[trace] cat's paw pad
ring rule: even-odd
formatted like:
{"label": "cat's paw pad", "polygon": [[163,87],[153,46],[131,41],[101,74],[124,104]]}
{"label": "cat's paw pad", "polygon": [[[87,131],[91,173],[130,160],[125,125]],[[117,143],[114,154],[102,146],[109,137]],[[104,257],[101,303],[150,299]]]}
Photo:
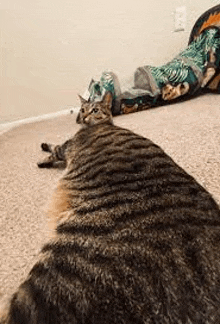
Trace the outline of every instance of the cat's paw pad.
{"label": "cat's paw pad", "polygon": [[45,143],[42,143],[41,146],[41,148],[43,151],[50,152],[50,148],[49,144]]}

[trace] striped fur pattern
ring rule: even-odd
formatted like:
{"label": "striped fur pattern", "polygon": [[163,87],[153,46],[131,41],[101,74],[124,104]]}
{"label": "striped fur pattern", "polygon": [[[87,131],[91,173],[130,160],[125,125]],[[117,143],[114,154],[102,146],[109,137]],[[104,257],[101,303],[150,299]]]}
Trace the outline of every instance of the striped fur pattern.
{"label": "striped fur pattern", "polygon": [[[112,118],[111,108],[112,104],[112,97],[111,93],[107,93],[102,102],[91,102],[86,100],[80,96],[79,97],[81,101],[81,108],[77,117],[76,122],[83,127],[88,127],[99,124],[105,122],[113,123]],[[38,168],[65,168],[67,163],[66,158],[66,153],[73,143],[75,139],[71,139],[67,141],[62,145],[54,145],[46,143],[42,143],[41,146],[42,150],[46,152],[52,153],[46,158],[42,161],[38,162]]]}
{"label": "striped fur pattern", "polygon": [[56,229],[54,237],[42,248],[38,263],[34,266],[26,280],[12,298],[9,310],[2,324],[115,324],[175,324],[179,323],[190,324],[216,324],[220,322],[220,213],[217,205],[209,193],[181,168],[158,146],[149,140],[130,131],[113,125],[111,120],[106,119],[103,123],[98,123],[82,128],[76,134],[65,151],[66,169],[58,185],[51,211],[51,217],[56,217]]}

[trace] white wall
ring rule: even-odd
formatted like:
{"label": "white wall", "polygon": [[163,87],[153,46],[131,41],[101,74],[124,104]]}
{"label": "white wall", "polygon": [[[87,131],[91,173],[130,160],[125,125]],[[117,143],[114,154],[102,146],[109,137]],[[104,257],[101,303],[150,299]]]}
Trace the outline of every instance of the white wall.
{"label": "white wall", "polygon": [[[98,0],[94,1],[88,0],[1,0],[0,5],[0,77],[0,122],[6,122],[56,111],[79,105],[77,93],[83,93],[91,78],[99,79],[103,70],[110,69],[121,75],[126,75],[133,72],[137,67],[145,64],[158,65],[165,63],[173,58],[182,49],[187,45],[190,32],[195,21],[204,11],[217,4],[217,0]],[[182,32],[174,32],[174,9],[180,6],[186,6],[187,12],[187,19],[186,30]]]}

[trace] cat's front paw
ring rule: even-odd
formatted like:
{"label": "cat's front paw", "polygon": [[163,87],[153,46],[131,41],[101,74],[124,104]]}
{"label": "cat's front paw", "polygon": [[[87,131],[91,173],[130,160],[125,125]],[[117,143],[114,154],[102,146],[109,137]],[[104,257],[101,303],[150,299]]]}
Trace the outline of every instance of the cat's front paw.
{"label": "cat's front paw", "polygon": [[51,151],[50,146],[50,145],[46,143],[42,143],[41,145],[41,149],[44,151],[49,152]]}
{"label": "cat's front paw", "polygon": [[52,168],[53,167],[53,163],[52,162],[48,162],[42,161],[43,162],[38,162],[37,165],[39,168]]}

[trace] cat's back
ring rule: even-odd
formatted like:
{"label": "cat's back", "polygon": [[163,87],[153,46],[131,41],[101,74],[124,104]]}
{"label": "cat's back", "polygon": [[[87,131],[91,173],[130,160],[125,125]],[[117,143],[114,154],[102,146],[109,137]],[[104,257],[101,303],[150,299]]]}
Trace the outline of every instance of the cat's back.
{"label": "cat's back", "polygon": [[[98,299],[98,308],[92,312],[104,323],[178,323],[220,323],[218,311],[220,304],[220,213],[217,205],[209,193],[181,168],[158,146],[151,141],[120,127],[106,124],[82,130],[75,135],[74,157],[68,167],[61,184],[70,198],[69,221],[61,223],[56,230],[63,235],[71,234],[74,238],[73,249],[77,256],[75,260],[76,268],[84,270],[84,285],[89,284],[89,288]],[[99,322],[93,318],[92,323]]]}
{"label": "cat's back", "polygon": [[30,323],[55,324],[65,323],[112,324],[116,323],[137,324],[177,324],[216,324],[220,323],[220,215],[218,206],[209,194],[188,174],[183,170],[159,147],[150,141],[125,129],[107,124],[81,129],[69,143],[67,151],[67,169],[59,183],[53,206],[55,215],[58,223],[55,238],[43,247],[40,261],[35,265],[27,279],[12,299],[10,318],[4,324]]}
{"label": "cat's back", "polygon": [[72,147],[69,152],[69,161],[67,170],[63,180],[66,186],[77,191],[80,202],[80,207],[83,200],[91,206],[92,204],[96,205],[96,211],[101,203],[109,201],[109,206],[120,206],[120,210],[128,208],[130,214],[133,206],[134,206],[135,217],[142,210],[143,214],[153,212],[163,214],[157,221],[161,221],[166,214],[168,217],[171,210],[179,210],[178,215],[182,209],[196,210],[203,213],[210,208],[215,210],[212,215],[207,215],[207,219],[219,217],[219,210],[217,205],[208,192],[191,176],[179,166],[156,144],[150,140],[123,128],[109,124],[104,124],[80,130],[75,136]]}
{"label": "cat's back", "polygon": [[122,173],[138,174],[137,173],[145,172],[147,167],[151,164],[156,166],[158,161],[166,160],[169,165],[173,162],[171,158],[167,156],[161,148],[150,140],[132,132],[130,130],[106,123],[106,124],[95,125],[91,127],[83,128],[77,132],[73,139],[69,143],[67,160],[69,161],[67,174],[74,173],[82,174],[85,178],[87,171],[99,170],[99,176],[106,176],[106,173],[111,166],[111,172],[115,171],[118,175]]}

